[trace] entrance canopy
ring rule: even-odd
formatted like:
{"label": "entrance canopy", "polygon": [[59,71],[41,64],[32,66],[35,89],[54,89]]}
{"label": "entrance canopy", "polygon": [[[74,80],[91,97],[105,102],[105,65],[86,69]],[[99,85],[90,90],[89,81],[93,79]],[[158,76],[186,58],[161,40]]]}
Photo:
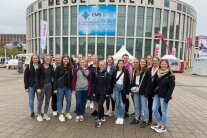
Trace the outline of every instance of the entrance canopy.
{"label": "entrance canopy", "polygon": [[113,56],[115,62],[116,62],[120,59],[122,59],[122,57],[125,53],[126,54],[129,56],[129,62],[131,62],[136,58],[130,54],[126,49],[126,46],[123,45],[119,51],[115,54]]}

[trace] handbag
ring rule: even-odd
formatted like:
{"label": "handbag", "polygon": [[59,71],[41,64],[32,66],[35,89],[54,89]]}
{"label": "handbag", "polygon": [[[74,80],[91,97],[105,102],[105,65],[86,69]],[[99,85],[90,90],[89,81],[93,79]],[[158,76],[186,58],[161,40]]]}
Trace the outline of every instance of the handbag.
{"label": "handbag", "polygon": [[139,93],[139,91],[140,87],[139,86],[141,86],[143,80],[145,76],[145,72],[140,83],[140,85],[138,86],[135,86],[131,87],[131,92],[134,93]]}

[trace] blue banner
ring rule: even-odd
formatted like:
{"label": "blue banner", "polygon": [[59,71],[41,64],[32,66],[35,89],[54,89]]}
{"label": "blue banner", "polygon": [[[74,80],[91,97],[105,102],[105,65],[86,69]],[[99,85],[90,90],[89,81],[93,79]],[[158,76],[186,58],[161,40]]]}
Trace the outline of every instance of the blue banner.
{"label": "blue banner", "polygon": [[100,6],[79,6],[79,13],[78,17],[79,21],[79,27],[78,25],[79,31],[79,35],[110,35],[114,36],[115,35],[116,21],[116,7],[115,5],[105,6],[107,5],[102,5]]}

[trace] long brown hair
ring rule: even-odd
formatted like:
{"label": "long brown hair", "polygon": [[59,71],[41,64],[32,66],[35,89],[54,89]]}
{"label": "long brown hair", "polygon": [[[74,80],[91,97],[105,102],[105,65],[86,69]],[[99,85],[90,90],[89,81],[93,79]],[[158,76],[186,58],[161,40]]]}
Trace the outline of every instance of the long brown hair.
{"label": "long brown hair", "polygon": [[33,61],[32,60],[35,55],[38,59],[38,65],[40,65],[41,64],[40,59],[40,57],[36,54],[34,54],[31,56],[30,65],[34,64],[33,63]]}
{"label": "long brown hair", "polygon": [[134,62],[136,60],[138,61],[138,65],[135,69],[135,66],[133,69],[137,76],[138,75],[142,72],[141,71],[140,60],[136,58],[135,60],[134,58]]}
{"label": "long brown hair", "polygon": [[140,60],[140,64],[142,59],[143,60],[147,63],[146,64],[144,68],[141,68],[141,64],[140,67],[142,72],[146,72],[148,68],[147,61],[147,59],[145,58],[141,58]]}
{"label": "long brown hair", "polygon": [[113,56],[109,55],[107,58],[106,62],[106,66],[108,66],[108,61],[107,63],[108,58],[111,58],[112,60],[112,65],[111,63],[112,67],[114,64],[114,60]]}
{"label": "long brown hair", "polygon": [[[124,63],[125,62],[121,59],[119,60],[118,61],[116,67],[117,70],[119,70],[118,64],[120,63],[118,62],[123,62],[124,65]],[[125,71],[125,66],[123,66],[122,72],[123,71]]]}
{"label": "long brown hair", "polygon": [[71,69],[72,68],[71,61],[70,57],[67,55],[63,55],[62,60],[61,58],[61,63],[60,68],[63,69],[64,69],[64,65],[63,60],[64,58],[68,58],[69,59],[69,63],[67,64],[66,69]]}

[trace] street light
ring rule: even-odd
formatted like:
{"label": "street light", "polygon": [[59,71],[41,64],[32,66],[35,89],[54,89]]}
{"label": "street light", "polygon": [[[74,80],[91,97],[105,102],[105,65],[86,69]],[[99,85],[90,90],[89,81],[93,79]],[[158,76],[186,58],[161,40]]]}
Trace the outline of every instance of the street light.
{"label": "street light", "polygon": [[165,44],[165,46],[168,52],[168,55],[171,55],[171,52],[168,45],[164,35],[160,34],[155,34],[155,36],[154,37],[159,39],[163,41]]}

